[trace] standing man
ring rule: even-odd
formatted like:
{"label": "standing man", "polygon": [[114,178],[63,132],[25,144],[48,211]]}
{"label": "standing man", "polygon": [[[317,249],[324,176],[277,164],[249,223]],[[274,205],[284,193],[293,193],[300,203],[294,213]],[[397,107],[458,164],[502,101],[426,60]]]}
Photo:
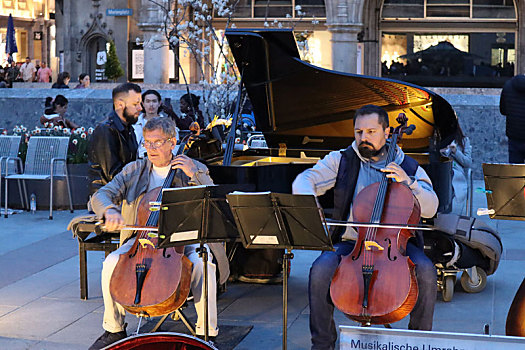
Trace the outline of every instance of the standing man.
{"label": "standing man", "polygon": [[6,70],[6,80],[9,88],[10,87],[11,88],[13,83],[17,78],[19,74],[19,70],[16,64],[17,63],[13,61],[10,66]]}
{"label": "standing man", "polygon": [[[162,111],[162,101],[161,96],[159,92],[155,90],[146,90],[142,95],[142,103],[144,110],[139,116],[138,120],[134,126],[135,135],[138,143],[138,158],[144,158],[147,151],[143,145],[143,135],[142,130],[144,126],[147,122],[153,118],[158,117],[167,117],[167,114]],[[175,154],[178,148],[175,148],[174,150]],[[178,131],[176,137],[178,138]]]}
{"label": "standing man", "polygon": [[[352,203],[357,194],[365,187],[381,180],[383,176],[404,184],[410,189],[419,202],[422,217],[431,217],[437,212],[438,200],[428,176],[415,160],[405,155],[396,144],[396,156],[393,162],[386,164],[388,149],[387,141],[389,130],[389,119],[385,110],[375,105],[367,105],[356,111],[354,118],[355,141],[347,149],[331,152],[313,167],[298,175],[293,184],[293,193],[319,196],[334,187],[334,213],[332,218],[336,220],[352,221]],[[331,235],[335,250],[323,252],[314,262],[310,270],[309,281],[310,326],[312,345],[312,349],[334,349],[337,338],[337,334],[333,317],[334,305],[330,296],[330,287],[332,279],[342,257],[352,253],[358,233],[352,228],[339,227],[331,231]],[[416,274],[419,290],[418,300],[411,313],[409,329],[432,330],[433,316],[437,285],[437,277],[434,265],[424,253],[421,240],[410,239],[406,249],[407,254],[416,266]]]}
{"label": "standing man", "polygon": [[131,83],[125,83],[114,88],[112,94],[114,110],[108,117],[96,127],[90,139],[88,153],[88,158],[90,166],[91,186],[91,193],[110,182],[116,174],[120,172],[125,165],[135,160],[138,146],[133,128],[133,124],[135,124],[142,109],[141,102],[141,89],[137,84]]}
{"label": "standing man", "polygon": [[20,68],[20,74],[19,72],[20,78],[25,82],[33,82],[35,78],[36,69],[34,64],[31,62],[30,57],[26,57],[25,64],[24,62]]}
{"label": "standing man", "polygon": [[[91,199],[90,203],[97,216],[105,218],[105,223],[108,230],[118,230],[126,224],[134,224],[140,202],[143,194],[163,185],[170,169],[176,169],[171,187],[185,187],[195,185],[212,185],[213,181],[210,177],[206,166],[184,155],[173,156],[172,152],[177,142],[175,123],[169,118],[155,117],[146,123],[143,129],[144,143],[148,153],[148,157],[128,164],[113,180],[94,194]],[[101,349],[127,336],[124,323],[125,311],[121,305],[114,301],[110,291],[111,276],[119,260],[120,255],[129,251],[135,241],[135,237],[130,239],[105,259],[102,272],[102,288],[104,304],[103,333],[90,348],[90,350]],[[208,331],[211,338],[218,335],[216,299],[216,264],[212,262],[214,256],[220,271],[220,282],[224,283],[228,277],[228,260],[223,246],[219,243],[207,244],[212,253],[208,262]],[[204,268],[203,262],[196,251],[198,244],[184,246],[184,253],[193,264],[191,275],[191,285],[197,317],[196,334],[202,337],[205,331]],[[121,230],[121,241],[126,237]]]}
{"label": "standing man", "polygon": [[506,82],[503,87],[500,99],[500,113],[506,116],[506,134],[508,138],[508,143],[509,163],[525,163],[525,75],[520,74],[515,76]]}
{"label": "standing man", "polygon": [[52,71],[51,68],[47,67],[47,64],[44,60],[41,64],[41,68],[37,71],[37,81],[43,83],[48,83],[51,81],[50,79],[52,75]]}

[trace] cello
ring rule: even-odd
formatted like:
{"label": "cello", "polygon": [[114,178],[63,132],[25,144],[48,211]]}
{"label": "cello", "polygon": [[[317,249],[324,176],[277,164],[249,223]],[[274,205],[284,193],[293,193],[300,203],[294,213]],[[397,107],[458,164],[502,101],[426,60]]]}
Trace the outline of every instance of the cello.
{"label": "cello", "polygon": [[525,278],[521,284],[516,293],[513,300],[508,312],[506,321],[505,334],[508,336],[514,336],[525,337]]}
{"label": "cello", "polygon": [[[354,221],[376,224],[366,227],[359,227],[357,241],[351,254],[343,257],[332,279],[330,294],[334,305],[351,319],[364,325],[393,323],[400,320],[410,313],[417,300],[418,290],[415,272],[415,265],[406,254],[406,246],[408,239],[414,235],[413,230],[405,228],[386,227],[378,228],[380,222],[409,226],[417,224],[420,219],[420,205],[407,185],[389,181],[385,176],[382,180],[366,187],[357,194],[352,207]],[[407,117],[401,112],[397,119],[400,124],[392,133],[386,163],[387,165],[395,159],[396,145],[403,133],[411,134],[414,126],[406,127]]]}
{"label": "cello", "polygon": [[[152,317],[166,315],[180,308],[186,300],[189,294],[191,278],[192,264],[184,254],[184,246],[157,249],[158,238],[156,233],[152,233],[147,230],[139,231],[135,241],[129,251],[121,255],[111,277],[110,286],[110,292],[114,300],[121,305],[129,312],[139,316]],[[162,186],[151,190],[144,195],[139,204],[137,215],[137,226],[154,227],[158,225],[159,212],[158,208],[152,207],[150,203],[160,203],[162,198],[162,189],[170,187],[178,169],[171,168]]]}

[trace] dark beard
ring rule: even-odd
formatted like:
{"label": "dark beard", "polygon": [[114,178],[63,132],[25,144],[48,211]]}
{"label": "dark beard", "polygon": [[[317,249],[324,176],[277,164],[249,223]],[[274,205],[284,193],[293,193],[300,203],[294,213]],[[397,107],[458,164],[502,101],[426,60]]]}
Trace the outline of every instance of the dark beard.
{"label": "dark beard", "polygon": [[132,125],[136,123],[138,120],[138,116],[133,115],[128,113],[127,107],[126,106],[123,112],[123,115],[125,119],[128,124],[128,125]]}
{"label": "dark beard", "polygon": [[[369,143],[365,141],[363,141],[358,147],[359,152],[362,157],[366,159],[370,159],[377,156],[381,153],[382,148],[378,150],[375,149],[372,144]],[[368,147],[366,146],[364,145],[368,145]]]}

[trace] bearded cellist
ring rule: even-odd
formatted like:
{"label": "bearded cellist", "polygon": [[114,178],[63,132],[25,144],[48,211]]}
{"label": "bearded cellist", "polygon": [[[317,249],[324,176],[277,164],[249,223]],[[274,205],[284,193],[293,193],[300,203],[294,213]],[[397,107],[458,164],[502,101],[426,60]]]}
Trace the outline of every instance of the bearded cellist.
{"label": "bearded cellist", "polygon": [[[176,172],[171,187],[184,187],[194,185],[206,185],[213,184],[206,166],[184,155],[173,156],[172,151],[176,144],[176,125],[171,119],[156,117],[147,122],[143,129],[143,145],[147,152],[147,157],[130,163],[106,185],[98,190],[91,198],[90,205],[98,217],[104,217],[106,229],[110,231],[120,229],[125,225],[135,225],[138,204],[143,194],[162,185],[171,168],[182,170]],[[136,239],[122,236],[132,231],[121,231],[121,242],[127,240],[120,248],[108,255],[103,264],[102,275],[102,286],[104,305],[103,327],[105,331],[89,349],[101,349],[117,341],[127,337],[124,321],[125,311],[123,307],[114,301],[110,292],[110,280],[120,255],[129,251]],[[212,339],[218,334],[216,300],[216,265],[213,260],[217,261],[220,273],[220,282],[224,284],[229,274],[228,261],[224,250],[218,243],[208,245],[211,251],[208,263],[208,295],[209,335]],[[197,314],[196,335],[204,335],[205,313],[203,263],[196,251],[197,245],[190,245],[184,247],[184,253],[193,264],[191,275],[191,289]]]}
{"label": "bearded cellist", "polygon": [[[347,149],[331,152],[313,167],[298,175],[293,184],[293,193],[319,196],[334,187],[334,210],[333,219],[352,221],[351,209],[353,200],[362,189],[371,184],[379,181],[385,175],[394,181],[404,183],[409,187],[421,206],[421,217],[431,217],[437,212],[438,200],[428,176],[415,160],[405,155],[397,145],[395,161],[385,165],[388,146],[389,122],[387,111],[375,105],[366,105],[356,111],[354,118],[355,141]],[[310,325],[312,349],[334,349],[337,338],[337,334],[333,317],[334,307],[330,294],[330,283],[342,257],[352,253],[358,234],[352,227],[338,227],[330,233],[335,250],[323,252],[313,263],[310,270],[309,284]],[[411,238],[407,246],[407,254],[416,265],[416,273],[419,290],[419,297],[410,316],[409,329],[420,330],[431,330],[437,286],[435,267],[423,252],[422,236],[419,240]]]}

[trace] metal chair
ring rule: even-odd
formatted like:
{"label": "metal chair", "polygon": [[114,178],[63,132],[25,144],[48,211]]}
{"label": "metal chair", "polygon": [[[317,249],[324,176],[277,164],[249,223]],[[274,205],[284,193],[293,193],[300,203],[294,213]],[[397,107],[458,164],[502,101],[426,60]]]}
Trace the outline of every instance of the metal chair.
{"label": "metal chair", "polygon": [[[21,140],[21,136],[14,136],[0,135],[0,179],[8,175],[23,171],[22,170],[22,163],[19,158],[17,159],[20,144]],[[20,181],[18,181],[19,191],[20,189]],[[2,190],[0,185],[0,199]],[[21,201],[23,200],[21,195]]]}
{"label": "metal chair", "polygon": [[22,180],[24,195],[26,202],[21,204],[24,206],[28,201],[26,185],[24,180],[39,180],[50,181],[50,208],[49,219],[53,220],[53,185],[55,177],[65,177],[67,185],[69,198],[70,210],[73,213],[73,208],[70,184],[67,169],[67,154],[69,143],[69,137],[49,137],[51,136],[42,137],[32,136],[29,141],[24,170],[23,173],[9,175],[5,177],[5,206],[6,210],[4,217],[8,217],[7,211],[8,195],[8,181],[13,179]]}

